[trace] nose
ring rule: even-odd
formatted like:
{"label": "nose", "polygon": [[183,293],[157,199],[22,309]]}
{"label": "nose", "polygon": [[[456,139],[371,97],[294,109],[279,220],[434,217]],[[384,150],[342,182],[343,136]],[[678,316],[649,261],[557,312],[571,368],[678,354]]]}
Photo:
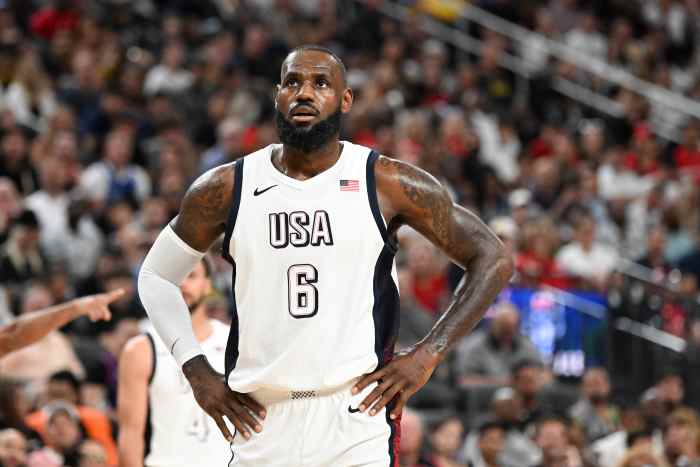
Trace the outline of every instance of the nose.
{"label": "nose", "polygon": [[312,83],[308,82],[309,81],[304,81],[299,88],[297,93],[296,100],[300,102],[310,102],[314,100],[313,88]]}

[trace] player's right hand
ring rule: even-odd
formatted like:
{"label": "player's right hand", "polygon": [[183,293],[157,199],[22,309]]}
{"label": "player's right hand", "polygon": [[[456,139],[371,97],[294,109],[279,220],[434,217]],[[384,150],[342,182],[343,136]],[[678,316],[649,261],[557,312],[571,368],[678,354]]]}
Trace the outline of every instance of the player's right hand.
{"label": "player's right hand", "polygon": [[250,428],[257,432],[262,432],[261,420],[265,419],[266,411],[264,407],[248,395],[232,391],[227,384],[223,375],[215,371],[211,366],[204,355],[199,355],[186,362],[182,367],[183,371],[189,382],[196,400],[205,412],[213,418],[223,435],[229,442],[233,442],[233,437],[224,420],[225,415],[244,438],[250,439]]}

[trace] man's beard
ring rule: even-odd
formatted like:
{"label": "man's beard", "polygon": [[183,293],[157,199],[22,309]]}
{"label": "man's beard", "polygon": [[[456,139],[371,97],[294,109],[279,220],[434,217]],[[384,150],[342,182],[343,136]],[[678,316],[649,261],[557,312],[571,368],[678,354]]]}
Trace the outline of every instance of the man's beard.
{"label": "man's beard", "polygon": [[329,142],[340,130],[342,113],[339,106],[336,111],[325,119],[313,125],[304,127],[295,125],[294,123],[286,119],[280,111],[276,111],[276,125],[279,138],[282,143],[303,153],[309,153],[319,149]]}

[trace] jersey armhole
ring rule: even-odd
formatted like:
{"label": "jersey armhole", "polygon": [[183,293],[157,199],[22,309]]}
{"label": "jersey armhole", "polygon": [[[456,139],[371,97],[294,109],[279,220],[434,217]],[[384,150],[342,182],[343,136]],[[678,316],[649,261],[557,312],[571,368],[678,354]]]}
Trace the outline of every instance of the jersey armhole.
{"label": "jersey armhole", "polygon": [[375,172],[375,163],[379,156],[379,155],[376,151],[372,150],[367,158],[366,173],[366,184],[369,203],[374,219],[380,234],[384,242],[392,251],[396,252],[397,246],[395,242],[388,234],[386,223],[381,213],[377,196]]}
{"label": "jersey armhole", "polygon": [[150,345],[151,350],[152,354],[152,365],[150,373],[148,380],[148,385],[150,386],[153,380],[155,375],[157,362],[156,355],[156,348],[155,343],[153,337],[150,333],[143,334],[146,336]]}
{"label": "jersey armhole", "polygon": [[241,158],[234,163],[234,175],[233,200],[227,220],[222,248],[222,255],[232,266],[234,263],[233,259],[230,254],[230,243],[241,202],[242,183],[244,163],[245,159]]}

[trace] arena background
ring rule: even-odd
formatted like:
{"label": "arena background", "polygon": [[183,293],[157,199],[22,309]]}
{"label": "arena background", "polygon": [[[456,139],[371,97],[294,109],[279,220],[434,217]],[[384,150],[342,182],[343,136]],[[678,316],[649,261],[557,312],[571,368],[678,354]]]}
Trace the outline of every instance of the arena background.
{"label": "arena background", "polygon": [[[159,230],[176,214],[184,191],[200,173],[276,141],[271,95],[286,51],[302,43],[325,44],[344,58],[356,99],[352,111],[344,120],[342,137],[425,168],[448,185],[455,200],[478,213],[504,241],[516,260],[517,272],[481,326],[463,342],[411,402],[403,422],[401,466],[651,466],[700,465],[700,302],[700,2],[696,0],[407,1],[303,0],[0,0],[0,321],[86,294],[126,287],[126,297],[113,305],[113,321],[95,324],[80,319],[37,344],[0,361],[0,428],[16,427],[28,435],[29,466],[115,466],[117,362],[122,347],[145,323],[134,284],[140,263]],[[411,345],[427,332],[463,273],[414,232],[401,230],[398,260],[402,307],[401,345]],[[55,399],[46,382],[51,377],[68,388],[78,406],[94,408],[110,425],[97,433],[76,416],[83,433],[70,446],[59,448],[39,417]],[[225,321],[230,317],[230,269],[213,248],[216,292],[207,302],[211,315]],[[0,465],[13,465],[9,451],[0,433]],[[567,464],[555,463],[556,453],[566,451]]]}

